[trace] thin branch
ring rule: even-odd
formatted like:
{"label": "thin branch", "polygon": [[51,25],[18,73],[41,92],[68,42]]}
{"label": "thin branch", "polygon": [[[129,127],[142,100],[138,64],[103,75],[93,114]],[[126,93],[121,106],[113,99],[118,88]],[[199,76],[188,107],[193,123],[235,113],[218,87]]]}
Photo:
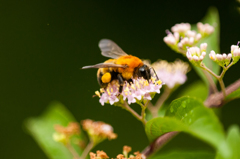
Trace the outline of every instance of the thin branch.
{"label": "thin branch", "polygon": [[218,92],[215,82],[214,82],[212,77],[210,75],[206,70],[202,70],[206,77],[209,82],[210,88],[209,94],[211,94],[213,93],[211,92],[216,93]]}
{"label": "thin branch", "polygon": [[157,117],[158,116],[158,112],[162,105],[167,99],[170,95],[171,93],[171,89],[169,87],[165,87],[164,91],[163,93],[157,101],[155,106],[152,105],[152,103],[149,103],[151,104],[147,106],[149,110],[153,116],[153,118]]}
{"label": "thin branch", "polygon": [[[212,95],[208,97],[208,99],[204,102],[205,106],[210,107],[219,107],[223,105],[225,103],[229,101],[225,101],[225,100],[224,96],[222,92],[220,92],[218,93],[212,94]],[[232,84],[226,88],[226,95],[228,95],[236,90],[240,87],[240,79],[236,81]]]}
{"label": "thin branch", "polygon": [[142,151],[142,154],[146,156],[147,157],[148,157],[152,154],[154,153],[162,147],[169,141],[179,133],[180,132],[174,131],[172,132],[170,132],[166,133],[158,138],[152,143]]}
{"label": "thin branch", "polygon": [[160,108],[162,105],[167,99],[171,93],[171,89],[169,87],[165,87],[164,92],[163,93],[157,101],[155,106],[157,109],[161,109]]}

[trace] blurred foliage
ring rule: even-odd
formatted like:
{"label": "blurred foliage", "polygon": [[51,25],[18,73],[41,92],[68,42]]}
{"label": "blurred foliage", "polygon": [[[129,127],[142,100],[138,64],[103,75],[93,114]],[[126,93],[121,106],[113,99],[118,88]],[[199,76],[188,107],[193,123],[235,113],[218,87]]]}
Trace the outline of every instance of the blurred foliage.
{"label": "blurred foliage", "polygon": [[[53,140],[53,133],[55,132],[54,127],[54,125],[58,124],[60,125],[67,126],[69,122],[77,121],[75,119],[69,111],[61,104],[57,102],[53,102],[43,114],[39,117],[31,118],[25,121],[25,125],[30,135],[34,136],[33,137],[46,154],[49,158],[54,159],[69,159],[73,158],[72,154],[69,151],[62,143],[59,143]],[[78,139],[84,141],[85,141],[85,139],[83,135],[83,133],[80,134],[82,135],[74,137],[73,142]],[[72,144],[77,152],[81,155],[82,150],[76,144]]]}

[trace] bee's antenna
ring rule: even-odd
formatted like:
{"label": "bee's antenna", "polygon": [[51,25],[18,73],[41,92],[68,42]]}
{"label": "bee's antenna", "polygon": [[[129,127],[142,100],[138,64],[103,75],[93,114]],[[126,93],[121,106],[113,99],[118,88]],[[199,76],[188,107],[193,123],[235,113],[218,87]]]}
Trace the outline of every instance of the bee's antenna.
{"label": "bee's antenna", "polygon": [[157,78],[158,81],[159,79],[154,68],[152,67],[149,68],[152,69],[154,72]]}

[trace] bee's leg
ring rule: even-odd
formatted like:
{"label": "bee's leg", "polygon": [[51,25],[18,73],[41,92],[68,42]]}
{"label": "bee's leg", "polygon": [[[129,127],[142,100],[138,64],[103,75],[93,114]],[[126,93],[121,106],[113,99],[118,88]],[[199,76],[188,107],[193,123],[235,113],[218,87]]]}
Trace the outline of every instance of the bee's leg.
{"label": "bee's leg", "polygon": [[122,92],[124,81],[122,76],[120,75],[122,74],[118,74],[117,77],[120,85],[119,90],[120,94]]}

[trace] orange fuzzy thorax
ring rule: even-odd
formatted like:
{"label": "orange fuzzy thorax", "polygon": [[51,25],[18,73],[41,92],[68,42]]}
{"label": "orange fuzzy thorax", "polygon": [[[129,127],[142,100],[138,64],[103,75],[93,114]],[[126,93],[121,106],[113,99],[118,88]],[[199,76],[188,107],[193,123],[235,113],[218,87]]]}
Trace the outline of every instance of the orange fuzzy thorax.
{"label": "orange fuzzy thorax", "polygon": [[125,65],[129,66],[126,68],[118,68],[118,72],[121,73],[123,78],[128,80],[132,78],[134,73],[134,69],[142,66],[143,64],[142,59],[141,61],[138,57],[130,55],[126,55],[128,56],[122,56],[117,59],[116,60],[116,64]]}

